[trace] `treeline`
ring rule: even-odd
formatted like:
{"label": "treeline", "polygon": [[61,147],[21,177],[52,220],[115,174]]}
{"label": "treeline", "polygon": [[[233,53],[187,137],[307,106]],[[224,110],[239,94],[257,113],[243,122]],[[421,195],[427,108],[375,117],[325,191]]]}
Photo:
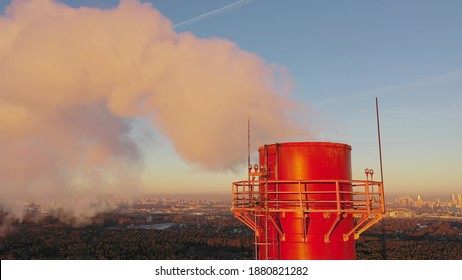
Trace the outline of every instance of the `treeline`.
{"label": "treeline", "polygon": [[367,260],[462,260],[462,222],[454,221],[414,219],[384,219],[367,231],[361,235],[360,239],[356,241],[357,258]]}
{"label": "treeline", "polygon": [[209,227],[183,228],[160,230],[130,229],[108,229],[97,227],[74,228],[69,226],[55,226],[51,227],[29,226],[21,229],[14,234],[6,236],[0,239],[0,259],[107,259],[116,260],[120,259],[149,260],[199,259],[203,260],[210,259],[251,259],[253,255],[252,243],[253,239],[250,230],[239,234],[233,233],[232,228],[213,228]]}
{"label": "treeline", "polygon": [[364,260],[462,260],[462,241],[451,241],[433,240],[429,239],[425,240],[408,240],[390,239],[385,236],[369,236],[366,234],[360,238],[357,243],[357,259]]}
{"label": "treeline", "polygon": [[[187,224],[163,230],[132,228],[120,223],[120,216],[106,216],[102,224],[78,228],[62,224],[53,219],[43,220],[41,224],[31,223],[16,224],[14,230],[0,237],[0,259],[119,259],[149,260],[200,259],[253,259],[253,232],[239,223],[235,223],[235,218],[209,219],[205,217],[199,224],[191,223],[193,218],[165,216],[157,221],[183,223]],[[380,260],[431,260],[462,259],[462,222],[440,221],[442,220],[385,219],[365,232],[356,243],[357,258],[361,260],[375,259]],[[130,222],[136,221],[139,217],[132,217]]]}

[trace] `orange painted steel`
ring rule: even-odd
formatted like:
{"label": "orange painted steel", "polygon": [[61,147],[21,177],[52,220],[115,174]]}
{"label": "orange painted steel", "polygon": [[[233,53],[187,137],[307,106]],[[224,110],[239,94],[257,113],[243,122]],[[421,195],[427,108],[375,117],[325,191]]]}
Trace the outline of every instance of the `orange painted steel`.
{"label": "orange painted steel", "polygon": [[384,212],[383,187],[382,182],[368,180],[351,180],[351,149],[349,145],[325,142],[297,142],[267,145],[259,148],[259,158],[260,164],[249,168],[249,180],[233,182],[232,210],[236,217],[255,232],[255,254],[257,259],[356,259],[355,241],[362,232],[381,219]]}

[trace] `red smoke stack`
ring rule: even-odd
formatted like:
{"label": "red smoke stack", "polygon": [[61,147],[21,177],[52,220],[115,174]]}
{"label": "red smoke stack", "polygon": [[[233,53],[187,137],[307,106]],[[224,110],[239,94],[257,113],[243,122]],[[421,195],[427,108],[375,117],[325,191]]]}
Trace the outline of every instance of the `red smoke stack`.
{"label": "red smoke stack", "polygon": [[266,145],[259,149],[259,165],[249,166],[249,176],[248,181],[233,182],[233,195],[232,210],[235,216],[255,232],[255,251],[257,259],[356,259],[355,241],[362,232],[381,219],[384,211],[383,183],[368,178],[372,171],[367,171],[367,180],[351,180],[351,146],[343,144],[322,142],[297,142]]}

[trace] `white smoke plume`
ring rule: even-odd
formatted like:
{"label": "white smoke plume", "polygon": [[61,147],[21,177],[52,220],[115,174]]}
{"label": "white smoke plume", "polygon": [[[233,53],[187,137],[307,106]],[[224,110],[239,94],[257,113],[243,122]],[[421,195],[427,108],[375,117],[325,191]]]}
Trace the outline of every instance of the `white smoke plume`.
{"label": "white smoke plume", "polygon": [[241,151],[246,151],[247,116],[251,116],[253,142],[259,144],[308,136],[308,132],[294,124],[288,115],[302,108],[289,99],[291,80],[283,68],[266,63],[256,55],[242,50],[234,43],[221,38],[201,39],[188,32],[179,34],[174,31],[173,24],[151,5],[134,0],[122,0],[117,8],[105,9],[84,7],[74,8],[52,0],[14,0],[0,17],[0,194],[3,199],[30,199],[42,201],[53,199],[74,198],[103,193],[124,194],[136,192],[143,164],[142,156],[131,134],[133,118],[149,118],[154,128],[170,140],[179,155],[193,166],[212,171],[231,171],[243,160]]}

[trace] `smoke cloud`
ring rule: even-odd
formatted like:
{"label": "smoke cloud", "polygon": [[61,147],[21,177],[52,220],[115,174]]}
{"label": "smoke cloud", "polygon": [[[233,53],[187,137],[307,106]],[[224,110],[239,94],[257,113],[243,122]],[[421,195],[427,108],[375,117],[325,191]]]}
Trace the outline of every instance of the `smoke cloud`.
{"label": "smoke cloud", "polygon": [[123,194],[136,192],[143,164],[143,157],[131,133],[136,118],[148,118],[154,128],[170,140],[178,154],[192,166],[211,171],[232,171],[243,159],[241,151],[246,151],[247,117],[251,117],[253,143],[260,144],[308,136],[308,132],[293,123],[287,115],[302,109],[289,99],[292,81],[283,68],[266,63],[256,55],[242,50],[235,43],[219,38],[201,39],[188,32],[178,34],[174,31],[173,24],[150,4],[132,0],[122,0],[117,8],[105,9],[84,7],[74,8],[52,0],[16,0],[11,3],[0,17],[0,191],[3,199],[27,199],[44,200],[81,197],[101,193]]}

